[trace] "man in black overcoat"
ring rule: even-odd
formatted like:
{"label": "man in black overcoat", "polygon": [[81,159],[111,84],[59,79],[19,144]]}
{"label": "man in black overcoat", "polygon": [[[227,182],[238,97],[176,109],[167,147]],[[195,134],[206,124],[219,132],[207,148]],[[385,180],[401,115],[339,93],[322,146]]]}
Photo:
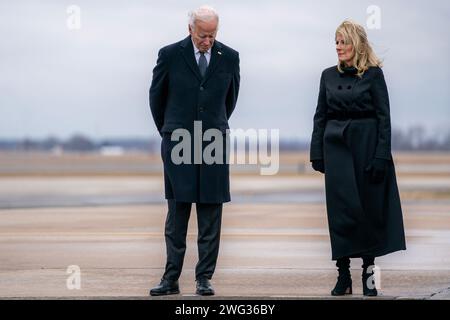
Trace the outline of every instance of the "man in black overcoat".
{"label": "man in black overcoat", "polygon": [[[240,77],[238,52],[215,40],[218,28],[219,18],[217,12],[211,7],[203,6],[190,13],[189,30],[190,35],[179,42],[166,46],[159,51],[157,64],[153,71],[153,77],[149,96],[151,112],[158,131],[162,137],[161,154],[164,166],[165,197],[168,201],[168,211],[165,226],[165,235],[167,258],[164,274],[159,285],[149,291],[151,295],[179,294],[178,279],[181,273],[186,247],[186,235],[192,203],[196,203],[198,230],[198,262],[195,269],[196,285],[196,295],[214,295],[214,290],[210,282],[216,266],[219,249],[222,209],[223,203],[230,201],[229,180],[229,169],[226,148],[229,128],[228,121],[236,105],[239,89]],[[215,150],[213,156],[218,156],[222,161],[205,161],[202,156],[209,140],[222,146],[224,149]],[[181,142],[190,146],[192,150],[178,149]],[[212,129],[216,134],[205,139],[204,134]],[[190,139],[183,141],[186,136],[180,133],[189,133]],[[179,156],[188,161],[179,162]]]}

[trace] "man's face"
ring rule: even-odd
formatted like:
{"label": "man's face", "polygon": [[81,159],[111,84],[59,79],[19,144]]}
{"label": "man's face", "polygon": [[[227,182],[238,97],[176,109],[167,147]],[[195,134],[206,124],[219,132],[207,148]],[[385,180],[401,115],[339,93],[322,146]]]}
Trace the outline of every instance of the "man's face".
{"label": "man's face", "polygon": [[215,19],[207,22],[197,20],[195,23],[195,28],[193,29],[189,25],[189,31],[193,40],[193,41],[196,46],[201,52],[205,52],[209,50],[213,46],[215,38],[217,33],[218,21]]}

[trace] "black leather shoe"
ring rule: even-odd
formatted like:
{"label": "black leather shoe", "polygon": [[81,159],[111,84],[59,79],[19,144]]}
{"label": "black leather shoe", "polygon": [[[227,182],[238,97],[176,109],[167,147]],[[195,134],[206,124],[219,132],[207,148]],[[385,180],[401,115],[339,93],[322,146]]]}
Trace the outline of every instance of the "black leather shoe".
{"label": "black leather shoe", "polygon": [[160,296],[167,295],[178,294],[180,293],[179,289],[179,285],[177,280],[175,281],[164,279],[162,279],[159,285],[155,287],[150,290],[150,295],[153,296]]}
{"label": "black leather shoe", "polygon": [[208,278],[201,278],[196,280],[196,293],[197,295],[206,296],[210,296],[215,294],[214,290]]}

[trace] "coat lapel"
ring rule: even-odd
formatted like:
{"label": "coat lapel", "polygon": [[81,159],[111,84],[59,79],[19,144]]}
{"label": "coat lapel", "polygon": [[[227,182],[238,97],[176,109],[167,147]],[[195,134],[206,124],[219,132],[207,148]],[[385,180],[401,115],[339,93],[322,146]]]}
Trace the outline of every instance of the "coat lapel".
{"label": "coat lapel", "polygon": [[185,61],[197,78],[201,81],[203,80],[201,75],[194,55],[194,51],[192,42],[190,36],[186,37],[181,43],[181,51]]}
{"label": "coat lapel", "polygon": [[223,54],[224,53],[221,51],[222,45],[218,42],[216,40],[211,51],[211,59],[209,64],[204,79],[201,75],[194,55],[194,50],[191,38],[190,35],[181,42],[181,51],[185,61],[195,75],[203,84],[209,79],[216,69],[220,62]]}
{"label": "coat lapel", "polygon": [[211,50],[211,59],[204,78],[202,82],[203,83],[205,83],[210,77],[212,75],[219,64],[220,61],[223,54],[221,50],[222,46],[219,42],[215,41],[215,42]]}

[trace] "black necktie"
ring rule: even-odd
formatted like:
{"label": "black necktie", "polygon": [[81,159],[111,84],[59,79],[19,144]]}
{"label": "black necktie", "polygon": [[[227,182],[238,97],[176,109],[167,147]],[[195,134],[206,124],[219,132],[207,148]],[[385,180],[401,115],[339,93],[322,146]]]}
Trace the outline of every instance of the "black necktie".
{"label": "black necktie", "polygon": [[204,77],[206,72],[207,66],[207,60],[203,52],[200,52],[199,64],[198,62],[198,64],[201,76]]}

